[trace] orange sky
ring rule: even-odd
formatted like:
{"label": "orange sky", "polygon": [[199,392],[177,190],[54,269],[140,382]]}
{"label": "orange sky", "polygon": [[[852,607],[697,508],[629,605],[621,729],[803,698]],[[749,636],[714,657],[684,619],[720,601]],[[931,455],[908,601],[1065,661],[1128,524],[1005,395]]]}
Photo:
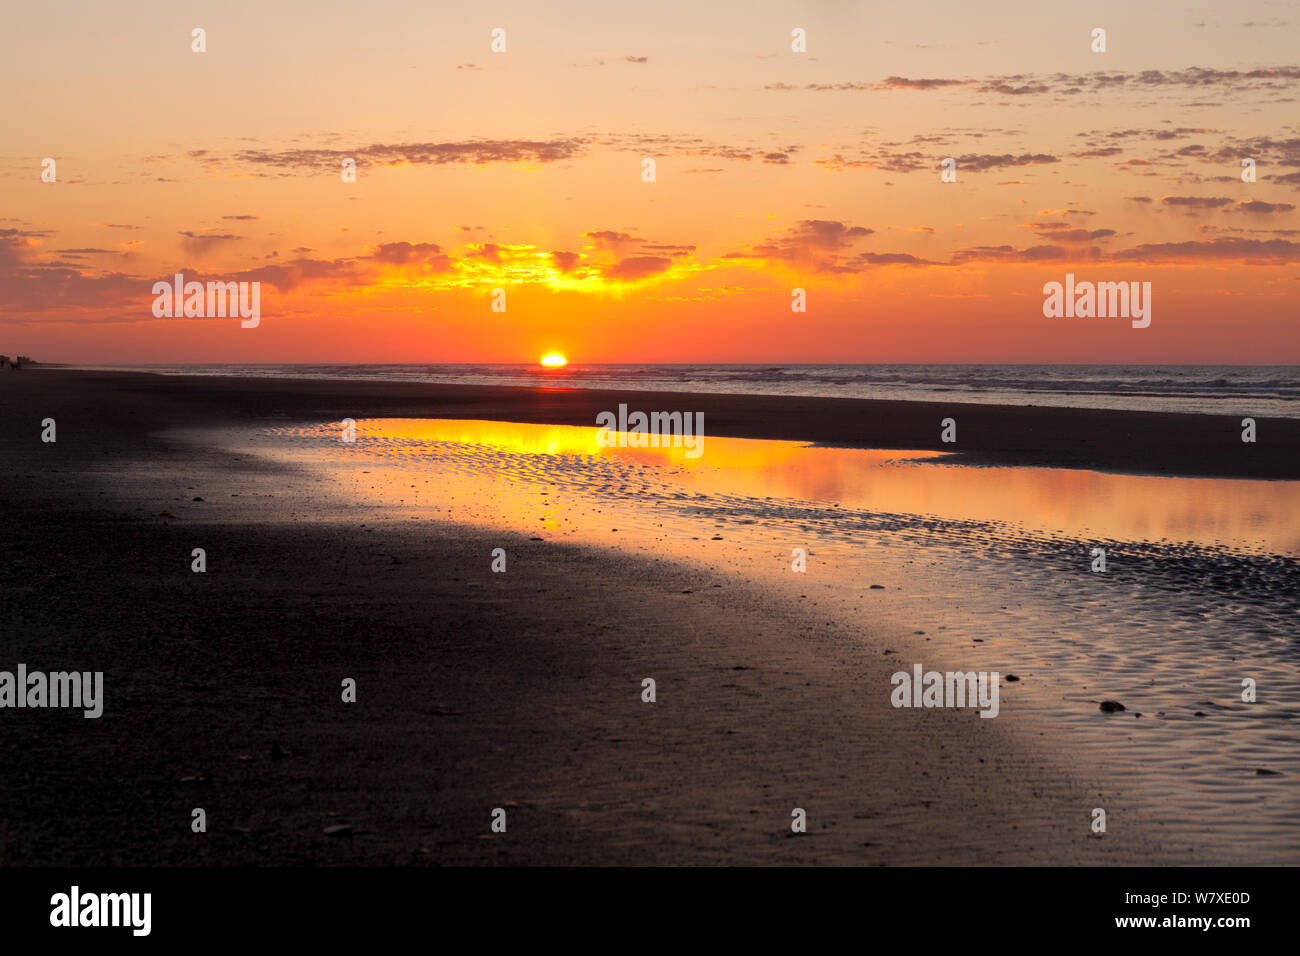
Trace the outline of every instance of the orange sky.
{"label": "orange sky", "polygon": [[[71,362],[528,362],[553,349],[581,362],[941,362],[1300,363],[1300,112],[1300,3],[1041,4],[673,3],[618,9],[590,2],[439,9],[411,1],[322,10],[314,3],[134,4],[125,10],[80,2],[16,8],[6,29],[5,100],[0,106],[0,351]],[[252,330],[229,318],[154,319],[152,284],[181,272],[189,279],[261,281],[262,322]],[[1042,285],[1070,272],[1080,280],[1152,283],[1153,324],[1134,330],[1125,319],[1044,318]],[[807,313],[790,312],[793,288],[807,290]],[[1107,52],[1091,52],[1093,27],[1107,29]],[[206,29],[207,53],[191,52],[192,28]],[[506,29],[506,52],[490,51],[492,28]],[[791,51],[792,29],[807,31],[807,53]],[[957,182],[940,181],[943,158],[955,158]],[[1257,182],[1241,181],[1241,159],[1256,160]],[[56,159],[56,182],[41,182],[43,158]],[[356,159],[357,182],[342,181],[341,161]],[[506,312],[492,312],[493,289],[505,290]],[[644,159],[656,161],[655,182],[642,181]]]}

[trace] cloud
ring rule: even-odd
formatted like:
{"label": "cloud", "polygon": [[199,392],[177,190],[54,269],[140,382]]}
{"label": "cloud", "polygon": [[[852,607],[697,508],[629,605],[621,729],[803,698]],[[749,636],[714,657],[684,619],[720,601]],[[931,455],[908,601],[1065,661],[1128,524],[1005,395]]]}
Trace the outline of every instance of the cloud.
{"label": "cloud", "polygon": [[551,253],[552,262],[559,273],[566,274],[571,273],[580,265],[582,257],[579,253],[568,251],[555,251]]}
{"label": "cloud", "polygon": [[243,237],[227,233],[197,232],[187,230],[179,232],[182,237],[182,246],[190,255],[201,256],[211,251],[215,245],[233,242],[242,241]]}
{"label": "cloud", "polygon": [[1085,255],[1091,258],[1100,257],[1100,250],[1095,248],[1088,250],[1068,249],[1062,246],[1042,245],[1021,249],[1008,245],[998,246],[978,246],[959,249],[952,254],[951,259],[952,264],[961,264],[979,262],[994,262],[1015,263],[1075,259]]}
{"label": "cloud", "polygon": [[828,83],[809,83],[803,89],[818,92],[869,91],[877,88],[870,83],[853,81],[854,82]]}
{"label": "cloud", "polygon": [[496,243],[488,242],[477,246],[469,246],[468,256],[471,258],[479,258],[494,264],[501,264],[503,247]]}
{"label": "cloud", "polygon": [[837,171],[856,168],[882,168],[891,171],[906,172],[924,169],[925,165],[921,160],[926,159],[925,154],[918,152],[913,152],[908,154],[901,154],[897,161],[900,165],[888,166],[882,166],[876,160],[863,158],[850,160],[837,153],[826,159],[814,160],[812,164],[830,170]]}
{"label": "cloud", "polygon": [[608,230],[584,232],[584,237],[590,240],[597,249],[618,250],[634,244],[642,243],[644,240],[634,237],[627,233]]}
{"label": "cloud", "polygon": [[1235,260],[1279,263],[1300,261],[1300,243],[1279,239],[1264,240],[1237,238],[1221,238],[1207,241],[1148,243],[1114,254],[1111,258],[1128,261],[1164,261]]}
{"label": "cloud", "polygon": [[634,281],[658,275],[668,270],[672,264],[671,258],[653,256],[637,256],[624,259],[602,269],[602,273],[606,278],[619,281]]}
{"label": "cloud", "polygon": [[846,254],[857,240],[873,234],[874,230],[858,226],[850,227],[839,221],[829,220],[802,220],[786,235],[777,239],[761,242],[748,252],[728,253],[724,259],[747,259],[782,263],[819,273],[839,273],[856,271]]}
{"label": "cloud", "polygon": [[1051,88],[1045,84],[1022,84],[1018,85],[1002,82],[995,82],[978,87],[979,92],[1016,96],[1039,94],[1049,92]]}
{"label": "cloud", "polygon": [[1090,230],[1072,227],[1062,222],[1032,222],[1021,224],[1026,228],[1033,230],[1050,242],[1063,243],[1083,243],[1112,237],[1116,235],[1116,231],[1112,229],[1102,229]]}
{"label": "cloud", "polygon": [[1194,67],[1181,70],[1147,70],[1135,72],[1102,72],[1083,74],[1018,75],[989,78],[977,87],[979,92],[1018,95],[1053,93],[1073,95],[1078,93],[1129,89],[1184,88],[1198,90],[1222,86],[1252,85],[1264,88],[1283,88],[1300,78],[1300,67],[1278,67],[1241,71]]}
{"label": "cloud", "polygon": [[983,171],[1002,168],[1057,163],[1061,161],[1058,157],[1046,154],[1032,154],[1026,153],[1018,156],[1010,154],[995,155],[985,154],[970,154],[956,158],[957,170],[962,171]]}
{"label": "cloud", "polygon": [[416,243],[402,241],[381,244],[368,258],[376,261],[394,265],[407,266],[422,266],[440,272],[445,272],[452,268],[452,259],[438,244],[424,242]]}
{"label": "cloud", "polygon": [[897,76],[889,76],[874,89],[885,90],[932,90],[965,85],[969,81],[954,79],[913,79]]}
{"label": "cloud", "polygon": [[1206,209],[1219,208],[1232,203],[1231,198],[1221,197],[1166,196],[1161,198],[1160,202],[1164,204],[1177,207]]}
{"label": "cloud", "polygon": [[[237,273],[229,278],[238,281],[258,281],[272,286],[282,292],[289,292],[305,284],[326,281],[334,285],[360,286],[374,280],[375,272],[354,259],[320,260],[303,258],[280,264],[265,266]],[[187,278],[201,279],[186,272]]]}
{"label": "cloud", "polygon": [[436,143],[377,144],[345,150],[336,149],[246,150],[235,153],[234,160],[244,164],[266,166],[282,170],[307,169],[311,168],[337,170],[344,159],[353,158],[359,166],[435,165],[459,163],[475,165],[524,162],[545,163],[564,161],[582,155],[583,143],[577,139],[545,140],[482,140]]}
{"label": "cloud", "polygon": [[641,248],[645,252],[666,254],[675,257],[685,257],[690,255],[697,250],[697,246],[691,245],[670,244],[664,243],[644,243]]}
{"label": "cloud", "polygon": [[[858,168],[869,168],[900,173],[939,169],[942,152],[925,152],[914,150],[904,151],[886,147],[854,159],[846,159],[843,154],[837,153],[826,159],[814,160],[812,164],[833,171]],[[967,154],[955,157],[957,171],[980,172],[1008,168],[1054,164],[1061,162],[1057,156],[1039,153],[1005,154]]]}
{"label": "cloud", "polygon": [[899,253],[879,253],[863,252],[853,258],[852,262],[857,265],[881,265],[904,264],[926,265],[933,264],[929,260],[924,260],[909,254]]}
{"label": "cloud", "polygon": [[1194,67],[1181,70],[1150,70],[1127,72],[1024,74],[986,77],[982,79],[913,79],[892,75],[875,83],[856,81],[808,83],[801,87],[782,82],[767,84],[762,89],[773,91],[849,92],[916,91],[963,88],[977,94],[1014,97],[1048,95],[1072,96],[1107,91],[1181,89],[1197,92],[1219,88],[1249,87],[1263,91],[1290,89],[1300,77],[1300,67],[1281,66],[1243,71]]}
{"label": "cloud", "polygon": [[1273,203],[1257,200],[1250,201],[1239,201],[1235,211],[1250,213],[1266,214],[1273,213],[1282,214],[1291,212],[1296,208],[1295,204],[1282,202]]}
{"label": "cloud", "polygon": [[38,315],[46,319],[50,317],[84,319],[106,306],[128,301],[132,296],[142,297],[149,291],[144,279],[117,272],[97,276],[87,275],[82,266],[65,263],[43,263],[32,261],[31,256],[39,240],[49,234],[42,231],[0,228],[0,311],[8,321],[21,321],[25,314]]}

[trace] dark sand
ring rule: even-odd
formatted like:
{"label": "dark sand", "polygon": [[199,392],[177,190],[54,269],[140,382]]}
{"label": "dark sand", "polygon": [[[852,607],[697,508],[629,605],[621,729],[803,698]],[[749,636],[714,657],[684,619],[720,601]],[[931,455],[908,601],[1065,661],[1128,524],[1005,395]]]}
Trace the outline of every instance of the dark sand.
{"label": "dark sand", "polygon": [[[819,398],[504,387],[316,380],[162,376],[133,373],[39,370],[34,374],[58,376],[59,390],[69,390],[69,399],[92,383],[180,404],[198,419],[229,424],[252,418],[299,418],[315,421],[367,416],[459,418],[593,426],[597,414],[626,403],[630,409],[704,412],[706,435],[775,439],[878,448],[946,451],[968,464],[1047,466],[1158,475],[1300,480],[1300,420],[1256,417],[1258,440],[1253,445],[1241,442],[1241,417],[1103,410]],[[957,421],[957,444],[942,443],[940,421],[950,416]]]}
{"label": "dark sand", "polygon": [[[956,416],[963,444],[984,459],[1138,469],[1196,474],[1296,477],[1296,444],[1299,422],[1261,422],[1262,441],[1243,456],[1234,420],[1039,409],[699,396],[280,381],[27,370],[0,377],[3,533],[0,546],[5,622],[0,669],[104,670],[106,711],[98,721],[68,711],[0,710],[0,861],[5,864],[812,863],[1161,863],[1171,858],[1140,820],[1124,820],[1124,839],[1088,837],[1089,810],[1115,802],[1008,727],[955,710],[893,711],[887,701],[891,665],[881,641],[912,661],[905,638],[837,627],[739,581],[657,561],[446,524],[380,521],[359,501],[353,520],[313,521],[312,483],[300,472],[156,437],[172,426],[413,415],[585,424],[615,405],[704,410],[708,433],[938,449],[938,417]],[[510,574],[491,575],[486,554],[501,544],[512,553]],[[809,835],[790,835],[791,808],[808,810]],[[190,548],[207,548],[209,573],[190,573]],[[491,808],[508,809],[508,833],[489,833]],[[58,444],[40,443],[40,419],[58,420]],[[640,680],[658,680],[658,704],[640,702]],[[359,703],[340,702],[342,678],[358,680]],[[190,832],[191,808],[206,809],[209,833]],[[269,493],[285,502],[280,520],[267,520],[265,501]],[[326,836],[339,823],[353,827],[350,836]]]}

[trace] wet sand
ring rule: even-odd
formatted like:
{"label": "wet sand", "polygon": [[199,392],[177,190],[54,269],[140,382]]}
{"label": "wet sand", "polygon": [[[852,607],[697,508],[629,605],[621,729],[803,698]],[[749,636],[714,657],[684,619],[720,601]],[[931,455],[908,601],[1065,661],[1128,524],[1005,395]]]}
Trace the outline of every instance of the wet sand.
{"label": "wet sand", "polygon": [[[914,407],[901,403],[692,396],[674,407],[663,395],[196,378],[36,370],[0,379],[7,528],[0,545],[7,619],[4,666],[104,671],[107,701],[100,721],[58,711],[3,711],[0,858],[5,864],[474,863],[1192,863],[1133,816],[1122,840],[1088,836],[1089,809],[1115,800],[1062,752],[964,710],[892,711],[883,692],[895,667],[881,646],[910,661],[928,659],[909,630],[852,626],[735,575],[702,572],[696,565],[395,513],[361,497],[339,501],[311,471],[167,437],[173,429],[390,416],[531,420],[587,425],[617,402],[704,411],[710,433],[939,449],[937,417],[956,416],[969,453],[986,459],[1184,473],[1292,477],[1296,456],[1247,445],[1256,458],[1197,456],[1171,434],[1203,452],[1209,435],[1240,445],[1235,421],[1148,415],[1149,435],[1132,414],[1021,408],[1002,420],[988,406]],[[508,575],[490,574],[487,554],[500,545],[512,556]],[[1296,422],[1261,422],[1261,434],[1297,437]],[[789,834],[793,807],[808,810],[809,834]],[[40,419],[57,418],[58,443],[40,443]],[[207,550],[208,573],[190,573],[191,548]],[[507,833],[489,833],[492,808],[507,809]],[[340,702],[342,678],[358,680],[358,703]],[[192,808],[207,810],[208,833],[190,832]],[[658,702],[641,703],[642,678],[656,678]]]}
{"label": "wet sand", "polygon": [[[1109,840],[1154,832],[1190,862],[1300,863],[1293,778],[1300,772],[1292,728],[1300,706],[1300,663],[1290,648],[1300,603],[1300,485],[1294,482],[1134,476],[1057,469],[955,466],[926,460],[939,453],[856,449],[757,439],[709,438],[699,459],[680,450],[602,447],[596,428],[444,419],[360,419],[352,442],[341,441],[341,425],[179,429],[175,439],[305,469],[314,477],[311,515],[315,521],[346,513],[359,502],[394,521],[445,520],[696,566],[700,579],[736,578],[758,587],[766,602],[800,605],[821,625],[842,625],[906,671],[919,662],[938,671],[996,671],[1004,675],[998,725],[1014,731],[1014,748],[1059,750],[1063,764],[1110,794],[1103,809],[1126,822]],[[1243,676],[1268,688],[1253,703],[1241,700]],[[1101,545],[1109,555],[1105,574],[1094,569],[1092,547]],[[1121,700],[1125,711],[1103,714],[1100,701]],[[805,572],[796,574],[794,546],[807,553]],[[868,675],[862,694],[886,692]]]}
{"label": "wet sand", "polygon": [[[164,376],[127,372],[93,372],[37,369],[34,374],[57,376],[70,397],[96,386],[177,403],[188,409],[194,421],[231,424],[239,420],[280,418],[317,421],[367,417],[407,417],[480,419],[591,426],[600,411],[616,410],[621,401],[635,409],[703,412],[708,435],[775,439],[890,449],[925,449],[955,453],[964,463],[1049,466],[1142,474],[1300,480],[1300,419],[1257,418],[1257,442],[1241,442],[1241,417],[1047,407],[675,393],[616,391],[290,379],[246,379],[211,376]],[[941,441],[941,421],[951,416],[957,423],[957,444]]]}

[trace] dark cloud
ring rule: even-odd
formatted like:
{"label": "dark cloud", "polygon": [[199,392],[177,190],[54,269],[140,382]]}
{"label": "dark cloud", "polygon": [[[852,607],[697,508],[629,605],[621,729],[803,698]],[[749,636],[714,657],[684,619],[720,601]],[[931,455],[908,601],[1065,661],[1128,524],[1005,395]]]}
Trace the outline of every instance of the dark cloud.
{"label": "dark cloud", "polygon": [[608,230],[584,232],[584,238],[589,238],[597,248],[617,248],[632,243],[638,243],[643,241],[627,233]]}
{"label": "dark cloud", "polygon": [[1167,87],[1197,89],[1228,85],[1249,84],[1266,88],[1285,87],[1300,79],[1300,67],[1278,67],[1245,71],[1211,69],[1195,67],[1176,71],[1151,70],[1127,72],[1077,74],[1019,75],[989,78],[976,88],[981,92],[1022,95],[1044,93],[1072,94],[1120,89],[1151,89]]}
{"label": "dark cloud", "polygon": [[1220,197],[1170,196],[1161,197],[1160,202],[1166,205],[1187,208],[1210,209],[1223,207],[1232,203],[1231,198]]}
{"label": "dark cloud", "polygon": [[1083,243],[1112,237],[1116,235],[1116,231],[1112,229],[1104,229],[1090,230],[1079,228],[1072,228],[1067,223],[1053,222],[1044,223],[1036,222],[1023,224],[1027,228],[1032,229],[1045,239],[1057,243]]}
{"label": "dark cloud", "polygon": [[403,164],[422,165],[439,165],[457,163],[476,165],[500,162],[525,162],[548,163],[572,159],[582,154],[583,143],[576,139],[547,141],[521,140],[484,140],[449,143],[375,144],[348,150],[330,149],[296,149],[279,151],[259,150],[244,150],[235,155],[235,160],[242,163],[267,166],[283,170],[317,168],[340,169],[343,159],[354,158],[359,166],[382,166]]}
{"label": "dark cloud", "polygon": [[[839,171],[844,169],[867,168],[899,173],[938,169],[943,155],[932,151],[924,152],[915,150],[903,151],[887,145],[877,150],[849,160],[842,153],[837,153],[826,159],[814,160],[813,164],[829,170]],[[958,172],[979,172],[1008,168],[1059,163],[1061,158],[1048,154],[1009,154],[967,154],[955,157]]]}
{"label": "dark cloud", "polygon": [[479,258],[497,264],[501,264],[502,260],[501,254],[504,249],[499,244],[488,242],[476,247],[471,247],[467,257],[470,258]]}
{"label": "dark cloud", "polygon": [[1061,161],[1058,157],[1046,154],[1030,154],[1026,153],[1018,156],[1010,154],[995,155],[985,154],[970,154],[956,158],[957,171],[983,171],[1002,168],[1057,163]]}
{"label": "dark cloud", "polygon": [[438,244],[424,242],[416,243],[403,241],[382,244],[368,257],[374,261],[403,266],[422,266],[437,272],[449,271],[453,265],[453,260]]}
{"label": "dark cloud", "polygon": [[967,81],[955,79],[914,79],[897,76],[890,76],[879,84],[875,89],[888,90],[931,90],[966,85]]}
{"label": "dark cloud", "polygon": [[672,260],[666,257],[648,256],[637,256],[623,259],[611,265],[605,267],[602,271],[606,278],[618,281],[636,281],[663,273],[671,266]]}
{"label": "dark cloud", "polygon": [[1282,202],[1273,203],[1257,200],[1238,202],[1236,210],[1241,212],[1266,214],[1273,213],[1289,213],[1296,208],[1295,204]]}
{"label": "dark cloud", "polygon": [[580,265],[582,257],[579,253],[567,251],[555,251],[551,253],[552,261],[557,271],[566,274],[573,272]]}
{"label": "dark cloud", "polygon": [[803,89],[818,92],[869,91],[877,88],[871,84],[864,82],[843,82],[839,83],[809,83]]}
{"label": "dark cloud", "polygon": [[767,84],[762,89],[775,91],[852,92],[907,90],[932,90],[963,87],[980,94],[1001,96],[1076,95],[1106,91],[1125,90],[1147,91],[1165,89],[1207,90],[1247,86],[1266,91],[1292,88],[1300,76],[1300,67],[1276,67],[1242,71],[1194,67],[1182,70],[1118,72],[1031,74],[992,76],[981,79],[912,79],[893,75],[875,83],[860,81],[809,83],[800,87],[782,82]]}
{"label": "dark cloud", "polygon": [[850,227],[839,221],[827,220],[802,220],[793,230],[777,239],[758,243],[751,251],[726,254],[725,259],[752,259],[781,262],[820,273],[836,273],[857,271],[846,254],[855,242],[872,234],[874,230],[858,226]]}
{"label": "dark cloud", "polygon": [[1279,239],[1263,240],[1239,238],[1220,238],[1207,241],[1197,241],[1154,243],[1145,243],[1133,248],[1116,253],[1112,258],[1127,261],[1182,261],[1205,260],[1237,260],[1275,263],[1300,261],[1300,243]]}
{"label": "dark cloud", "polygon": [[186,230],[179,233],[182,237],[182,246],[188,253],[197,257],[212,251],[215,246],[228,243],[242,241],[243,237],[237,235],[225,233],[196,232]]}
{"label": "dark cloud", "polygon": [[645,252],[669,255],[675,257],[685,257],[694,253],[698,248],[693,245],[688,245],[657,243],[644,243],[640,249]]}
{"label": "dark cloud", "polygon": [[1068,249],[1062,246],[1042,245],[1021,249],[1008,245],[998,246],[977,246],[960,249],[952,254],[951,263],[958,264],[977,262],[1036,262],[1057,260],[1076,259],[1084,255],[1093,259],[1100,255],[1100,250],[1095,248],[1088,250]]}
{"label": "dark cloud", "polygon": [[1044,84],[1022,84],[1018,85],[1002,82],[984,84],[978,88],[979,92],[1013,96],[1034,95],[1049,92],[1052,88]]}
{"label": "dark cloud", "polygon": [[907,264],[924,265],[932,263],[909,254],[897,253],[878,253],[864,252],[855,256],[852,261],[859,265],[878,265]]}
{"label": "dark cloud", "polygon": [[237,281],[257,281],[268,284],[280,291],[290,291],[305,283],[315,281],[328,281],[336,285],[364,285],[373,275],[373,271],[362,266],[356,259],[323,260],[298,259],[283,264],[269,265],[238,273],[228,278]]}

